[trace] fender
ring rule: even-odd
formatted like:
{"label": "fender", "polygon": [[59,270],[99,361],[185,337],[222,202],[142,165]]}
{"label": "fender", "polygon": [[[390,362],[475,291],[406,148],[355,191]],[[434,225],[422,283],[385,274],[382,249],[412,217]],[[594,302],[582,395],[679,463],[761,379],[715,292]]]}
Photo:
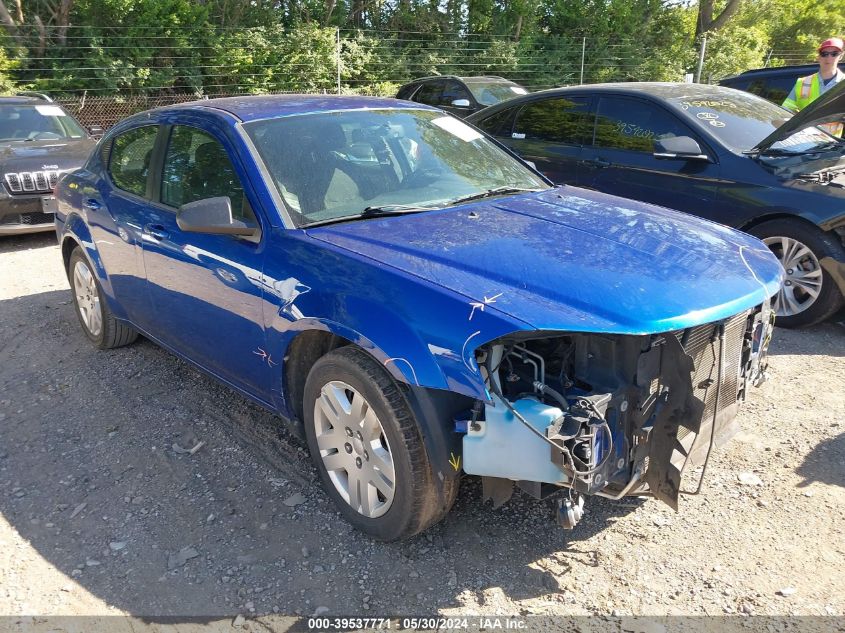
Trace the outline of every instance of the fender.
{"label": "fender", "polygon": [[[376,266],[369,258],[314,240],[304,231],[280,231],[268,250],[260,280],[263,291],[268,350],[279,361],[289,353],[289,346],[297,334],[310,330],[324,331],[355,343],[373,355],[397,381],[418,387],[450,391],[486,400],[487,394],[473,356],[474,349],[484,342],[508,333],[533,327],[496,309],[495,300],[483,305],[455,292],[388,266]],[[273,389],[283,386],[282,367],[274,367]],[[323,249],[320,258],[313,257],[315,246]],[[326,274],[326,270],[343,271],[341,275]]]}
{"label": "fender", "polygon": [[827,221],[817,223],[811,214],[803,212],[796,212],[790,209],[778,208],[769,208],[763,209],[756,215],[737,228],[742,231],[747,232],[755,226],[764,222],[777,219],[797,219],[804,222],[811,227],[818,228],[826,232],[831,232],[840,227],[845,227],[845,215],[834,217]]}
{"label": "fender", "polygon": [[[384,349],[360,333],[333,321],[310,318],[297,320],[284,332],[274,331],[279,343],[287,350],[297,336],[310,331],[321,331],[340,337],[363,349],[385,367],[394,379],[403,386],[406,399],[417,421],[433,469],[434,479],[439,495],[438,503],[448,503],[443,492],[444,481],[460,477],[461,436],[454,431],[454,421],[460,413],[469,411],[478,397],[489,398],[479,373],[466,377],[475,382],[471,395],[460,391],[421,385],[420,377],[429,382],[439,381],[445,386],[447,382],[443,368],[439,366],[437,357],[419,343],[415,346],[414,363],[405,358],[400,363],[389,356]],[[294,420],[298,417],[293,394],[288,394],[284,388],[273,392],[274,404],[285,419]],[[288,385],[286,373],[294,364],[286,353],[273,379],[276,385]],[[405,335],[414,336],[406,327]],[[270,342],[271,348],[276,349],[275,343]]]}
{"label": "fender", "polygon": [[[488,395],[474,358],[474,350],[483,343],[515,331],[533,328],[491,308],[473,312],[471,302],[457,299],[438,289],[432,288],[431,296],[422,298],[427,308],[414,315],[398,314],[377,299],[340,293],[323,296],[316,292],[304,293],[289,302],[284,301],[269,321],[267,345],[282,357],[286,357],[291,343],[298,334],[311,330],[323,331],[345,339],[368,351],[397,381],[416,387],[449,391],[477,399],[488,400]],[[285,375],[282,363],[273,379],[275,385],[285,385]],[[305,316],[320,312],[319,307],[329,307],[332,313],[319,316]],[[282,396],[283,403],[290,399]]]}
{"label": "fender", "polygon": [[80,216],[74,212],[67,216],[62,233],[61,245],[64,253],[65,244],[70,240],[74,242],[82,248],[104,293],[109,308],[117,318],[125,319],[125,314],[121,306],[115,299],[110,279],[106,271],[99,253],[94,243],[88,226]]}

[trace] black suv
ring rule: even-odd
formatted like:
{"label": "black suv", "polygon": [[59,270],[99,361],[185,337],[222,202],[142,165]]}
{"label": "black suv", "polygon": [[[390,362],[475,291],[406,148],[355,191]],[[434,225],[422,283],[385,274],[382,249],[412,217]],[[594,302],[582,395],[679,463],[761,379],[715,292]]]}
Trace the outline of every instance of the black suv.
{"label": "black suv", "polygon": [[436,76],[418,79],[401,87],[395,98],[412,101],[440,108],[462,118],[491,105],[528,93],[526,89],[518,84],[498,76],[465,77],[449,76]]}
{"label": "black suv", "polygon": [[[719,80],[720,85],[753,93],[779,105],[781,105],[799,78],[819,72],[819,65],[815,64],[809,64],[755,69],[746,71],[738,75]],[[845,63],[840,64],[840,69],[845,73]]]}
{"label": "black suv", "polygon": [[0,167],[2,171],[2,186],[0,190],[0,236],[54,230],[54,201],[52,193],[61,174],[81,167],[87,159],[95,143],[87,131],[59,105],[43,95],[22,94],[14,97],[0,97]]}

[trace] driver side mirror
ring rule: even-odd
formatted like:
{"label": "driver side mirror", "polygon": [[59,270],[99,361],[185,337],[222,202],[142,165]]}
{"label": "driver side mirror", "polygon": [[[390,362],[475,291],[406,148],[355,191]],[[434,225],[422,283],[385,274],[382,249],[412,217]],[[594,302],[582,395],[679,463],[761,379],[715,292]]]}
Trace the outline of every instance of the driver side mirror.
{"label": "driver side mirror", "polygon": [[469,108],[471,105],[469,100],[465,98],[459,98],[461,99],[456,99],[452,101],[451,106],[459,108]]}
{"label": "driver side mirror", "polygon": [[710,161],[709,157],[703,152],[699,144],[693,138],[686,136],[677,136],[664,139],[658,139],[654,141],[654,151],[653,156],[658,159],[673,159]]}
{"label": "driver side mirror", "polygon": [[185,232],[247,236],[254,236],[258,230],[256,226],[249,225],[239,220],[235,220],[232,215],[231,200],[227,195],[199,200],[182,205],[177,212],[176,219],[178,227]]}

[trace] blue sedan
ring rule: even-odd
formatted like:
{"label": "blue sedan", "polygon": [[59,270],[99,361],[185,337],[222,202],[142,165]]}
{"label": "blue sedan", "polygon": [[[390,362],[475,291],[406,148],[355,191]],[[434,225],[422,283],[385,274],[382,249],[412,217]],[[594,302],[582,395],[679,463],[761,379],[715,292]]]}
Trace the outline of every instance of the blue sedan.
{"label": "blue sedan", "polygon": [[103,350],[128,344],[142,334],[274,412],[303,434],[327,491],[349,522],[377,539],[395,540],[417,533],[442,518],[453,504],[462,472],[480,476],[489,495],[502,504],[517,484],[538,498],[559,491],[557,519],[566,528],[578,523],[585,496],[652,495],[677,508],[683,468],[707,460],[715,441],[732,433],[738,405],[763,376],[773,317],[770,300],[780,287],[782,268],[767,247],[752,236],[664,209],[570,187],[555,187],[497,143],[461,121],[433,108],[389,99],[277,96],[218,99],[174,106],[135,115],[109,131],[84,168],[63,178],[58,188],[57,230],[82,332]]}

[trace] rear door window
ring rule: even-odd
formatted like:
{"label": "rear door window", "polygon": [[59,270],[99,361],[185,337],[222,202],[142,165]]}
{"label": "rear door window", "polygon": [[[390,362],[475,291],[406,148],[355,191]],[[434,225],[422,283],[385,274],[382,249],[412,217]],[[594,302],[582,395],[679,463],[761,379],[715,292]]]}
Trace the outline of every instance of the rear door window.
{"label": "rear door window", "polygon": [[797,78],[792,76],[774,76],[776,77],[762,78],[754,80],[748,85],[747,91],[762,97],[779,105],[786,99],[792,89],[796,84]]}
{"label": "rear door window", "polygon": [[428,105],[436,106],[440,105],[440,101],[442,96],[445,85],[444,81],[437,80],[425,83],[415,95],[414,94],[413,101],[414,101]]}
{"label": "rear door window", "polygon": [[596,121],[594,144],[598,147],[612,148],[647,153],[654,153],[654,141],[679,136],[689,136],[695,138],[692,132],[672,114],[653,104],[641,100],[610,97],[602,97],[599,102]]}
{"label": "rear door window", "polygon": [[158,126],[145,126],[130,130],[119,135],[114,138],[110,154],[108,171],[115,186],[124,191],[140,196],[146,196],[150,164],[158,131]]}
{"label": "rear door window", "polygon": [[410,99],[414,92],[419,88],[419,84],[412,84],[401,87],[398,92],[396,98],[401,99]]}
{"label": "rear door window", "polygon": [[575,145],[588,143],[592,135],[592,121],[589,111],[589,99],[585,97],[557,97],[529,103],[518,113],[513,129],[512,137],[518,139],[535,140]]}

